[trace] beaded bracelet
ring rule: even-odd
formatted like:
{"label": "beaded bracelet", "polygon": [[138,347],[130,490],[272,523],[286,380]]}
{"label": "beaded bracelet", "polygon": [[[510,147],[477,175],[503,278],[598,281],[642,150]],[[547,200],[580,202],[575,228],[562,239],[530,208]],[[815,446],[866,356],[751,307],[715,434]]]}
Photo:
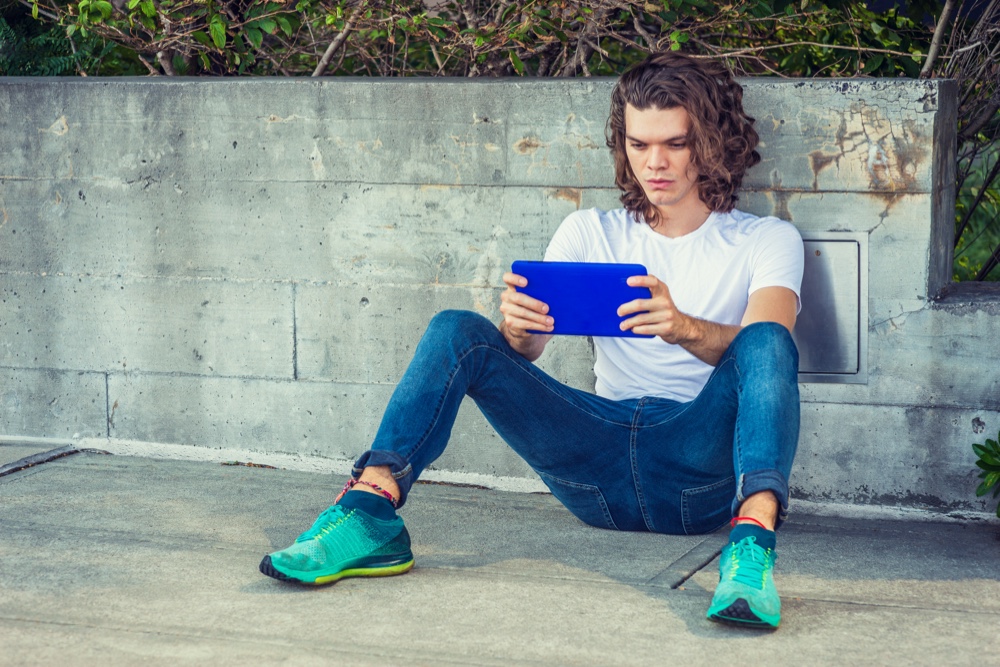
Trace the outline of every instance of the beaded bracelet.
{"label": "beaded bracelet", "polygon": [[398,501],[394,496],[377,485],[373,483],[352,478],[350,478],[338,496],[334,500],[335,505],[343,496],[357,484],[361,484],[369,487],[382,496],[389,500],[394,508],[398,508]]}

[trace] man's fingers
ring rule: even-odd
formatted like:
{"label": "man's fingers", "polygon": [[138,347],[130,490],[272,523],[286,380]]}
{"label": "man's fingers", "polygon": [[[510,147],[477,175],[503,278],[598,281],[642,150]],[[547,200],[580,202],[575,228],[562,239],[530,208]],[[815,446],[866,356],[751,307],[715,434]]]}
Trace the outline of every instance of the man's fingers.
{"label": "man's fingers", "polygon": [[670,295],[667,285],[661,281],[656,276],[650,275],[640,275],[627,278],[627,284],[631,287],[644,287],[649,288],[653,298],[663,296],[669,299]]}
{"label": "man's fingers", "polygon": [[525,287],[528,283],[527,279],[517,274],[510,272],[506,272],[503,276],[503,282],[512,288],[519,287]]}
{"label": "man's fingers", "polygon": [[617,311],[617,316],[622,317],[639,312],[650,311],[651,309],[652,300],[646,299],[637,299],[621,305]]}
{"label": "man's fingers", "polygon": [[546,314],[549,309],[548,305],[541,301],[510,288],[501,293],[501,300],[504,304],[508,304],[541,314]]}

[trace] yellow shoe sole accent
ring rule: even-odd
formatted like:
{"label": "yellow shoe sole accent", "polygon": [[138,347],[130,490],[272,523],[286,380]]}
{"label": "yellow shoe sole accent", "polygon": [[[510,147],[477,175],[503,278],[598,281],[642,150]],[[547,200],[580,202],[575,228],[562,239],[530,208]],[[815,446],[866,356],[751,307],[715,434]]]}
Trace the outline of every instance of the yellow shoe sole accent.
{"label": "yellow shoe sole accent", "polygon": [[335,574],[321,577],[312,582],[302,582],[317,585],[332,583],[344,578],[355,577],[369,577],[392,576],[406,573],[413,568],[415,561],[411,560],[407,562],[397,565],[387,567],[347,569]]}

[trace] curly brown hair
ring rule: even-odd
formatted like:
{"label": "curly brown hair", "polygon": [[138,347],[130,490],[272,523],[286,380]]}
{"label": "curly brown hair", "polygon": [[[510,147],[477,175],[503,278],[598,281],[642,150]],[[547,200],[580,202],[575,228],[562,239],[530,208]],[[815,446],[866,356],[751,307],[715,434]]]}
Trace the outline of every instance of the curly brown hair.
{"label": "curly brown hair", "polygon": [[693,167],[697,170],[697,186],[701,200],[713,211],[730,212],[738,200],[737,193],[745,173],[762,159],[756,149],[759,138],[753,127],[754,119],[745,112],[742,105],[743,90],[723,64],[707,59],[696,59],[674,52],[654,53],[624,73],[614,88],[606,134],[606,142],[614,157],[617,185],[622,191],[621,202],[638,219],[655,227],[659,222],[658,210],[649,201],[631,169],[626,152],[625,107],[630,105],[638,110],[683,108],[691,119],[687,137]]}

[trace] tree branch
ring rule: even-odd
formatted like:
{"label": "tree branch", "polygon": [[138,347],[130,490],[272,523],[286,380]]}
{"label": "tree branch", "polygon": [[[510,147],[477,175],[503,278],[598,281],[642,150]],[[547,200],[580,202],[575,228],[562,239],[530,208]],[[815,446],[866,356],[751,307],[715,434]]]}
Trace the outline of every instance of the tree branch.
{"label": "tree branch", "polygon": [[168,76],[177,76],[177,73],[173,66],[171,53],[164,50],[156,52],[156,58],[163,69],[164,73]]}
{"label": "tree branch", "polygon": [[940,48],[945,29],[950,20],[952,12],[955,6],[954,0],[946,0],[938,21],[926,59],[919,74],[919,78],[928,78],[931,74],[933,66],[937,58]]}
{"label": "tree branch", "polygon": [[142,54],[136,53],[137,56],[140,61],[147,68],[151,75],[155,76],[159,76],[162,74],[155,67],[144,58]]}
{"label": "tree branch", "polygon": [[979,192],[972,204],[967,210],[965,215],[954,237],[954,243],[957,245],[969,223],[973,213],[979,205],[984,196],[989,190],[988,185],[994,181],[1000,173],[1000,157],[998,157],[990,172],[983,181],[984,187],[980,188]]}
{"label": "tree branch", "polygon": [[964,127],[958,135],[959,142],[973,138],[981,129],[987,125],[1000,108],[1000,100],[996,100],[982,108],[982,113]]}
{"label": "tree branch", "polygon": [[983,281],[986,277],[1000,262],[1000,243],[994,249],[989,259],[986,261],[981,269],[974,278],[975,281]]}
{"label": "tree branch", "polygon": [[354,20],[362,7],[358,6],[346,22],[343,29],[331,43],[327,48],[317,66],[310,76],[317,77],[321,76],[327,67],[334,54],[344,43],[353,28]]}

